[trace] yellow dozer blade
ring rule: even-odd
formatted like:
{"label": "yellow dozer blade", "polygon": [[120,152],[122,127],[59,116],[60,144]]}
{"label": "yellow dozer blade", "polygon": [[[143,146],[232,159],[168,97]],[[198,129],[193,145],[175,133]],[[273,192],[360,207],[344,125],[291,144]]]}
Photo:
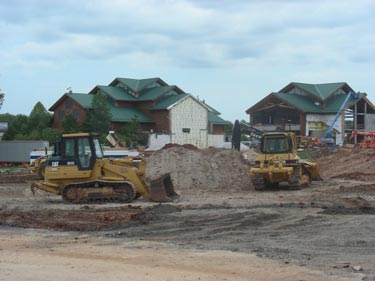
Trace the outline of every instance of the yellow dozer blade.
{"label": "yellow dozer blade", "polygon": [[314,162],[304,161],[303,164],[304,168],[308,170],[311,180],[316,181],[321,181],[323,180],[320,175],[319,172],[319,164]]}
{"label": "yellow dozer blade", "polygon": [[151,181],[149,191],[150,200],[156,202],[164,202],[171,201],[175,198],[179,196],[174,190],[174,186],[169,173]]}

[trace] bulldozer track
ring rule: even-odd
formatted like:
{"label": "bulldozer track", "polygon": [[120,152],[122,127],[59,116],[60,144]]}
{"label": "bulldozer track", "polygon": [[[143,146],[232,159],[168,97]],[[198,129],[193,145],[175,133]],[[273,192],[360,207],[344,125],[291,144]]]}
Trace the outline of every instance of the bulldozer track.
{"label": "bulldozer track", "polygon": [[293,172],[289,177],[288,181],[289,187],[289,189],[296,190],[297,190],[301,189],[300,178],[301,169],[302,169],[300,165],[298,165],[293,168]]}
{"label": "bulldozer track", "polygon": [[65,186],[62,192],[62,197],[66,202],[78,204],[81,203],[100,203],[115,202],[128,203],[135,199],[136,195],[136,191],[132,184],[128,182],[124,181],[120,182],[98,181],[89,181],[91,182],[79,183],[75,183]]}
{"label": "bulldozer track", "polygon": [[253,176],[252,177],[251,179],[254,186],[255,190],[260,191],[265,189],[265,183],[264,176],[261,174],[257,174]]}

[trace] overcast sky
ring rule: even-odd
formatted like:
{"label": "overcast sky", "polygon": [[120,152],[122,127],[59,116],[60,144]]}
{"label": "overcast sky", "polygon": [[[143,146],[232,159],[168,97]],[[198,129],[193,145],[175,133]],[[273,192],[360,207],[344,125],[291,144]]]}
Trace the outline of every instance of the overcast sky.
{"label": "overcast sky", "polygon": [[160,77],[168,84],[177,86],[189,93],[202,99],[222,113],[222,118],[232,121],[236,119],[248,119],[245,110],[270,93],[279,90],[291,82],[319,83],[338,82],[347,82],[354,90],[368,93],[369,100],[375,103],[375,0],[335,0],[331,1],[315,0],[256,0],[252,1],[230,0],[183,0],[179,1],[145,0],[63,0],[0,0],[0,88],[5,94],[5,101],[0,113],[28,114],[39,100],[47,109],[71,87],[74,92],[87,93],[97,85],[108,85],[116,76],[137,79]]}

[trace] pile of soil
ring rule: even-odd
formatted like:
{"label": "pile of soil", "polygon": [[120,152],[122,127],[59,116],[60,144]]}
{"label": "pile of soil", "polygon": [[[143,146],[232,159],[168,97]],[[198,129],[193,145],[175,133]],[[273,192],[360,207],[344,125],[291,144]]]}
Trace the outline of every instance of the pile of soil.
{"label": "pile of soil", "polygon": [[342,148],[333,150],[325,156],[320,157],[318,161],[320,164],[320,172],[323,178],[341,178],[353,180],[375,180],[375,173],[374,169],[375,163],[375,151],[371,149],[349,149]]}
{"label": "pile of soil", "polygon": [[204,150],[195,150],[189,149],[179,146],[175,146],[170,148],[161,150],[156,152],[147,158],[147,176],[151,179],[156,178],[170,172],[176,190],[187,189],[195,189],[212,190],[216,189],[232,191],[233,190],[254,190],[249,177],[249,166],[242,156],[238,151],[226,149],[218,149],[212,148]]}

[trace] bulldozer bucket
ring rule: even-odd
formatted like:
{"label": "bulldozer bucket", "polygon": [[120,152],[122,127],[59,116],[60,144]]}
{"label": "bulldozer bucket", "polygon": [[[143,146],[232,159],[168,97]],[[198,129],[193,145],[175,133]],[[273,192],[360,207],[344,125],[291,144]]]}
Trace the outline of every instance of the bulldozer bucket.
{"label": "bulldozer bucket", "polygon": [[320,175],[319,172],[319,165],[316,163],[306,161],[306,162],[303,163],[304,168],[309,172],[311,180],[316,181],[321,181],[323,180]]}
{"label": "bulldozer bucket", "polygon": [[150,200],[156,202],[167,202],[173,200],[174,198],[180,196],[174,191],[174,186],[169,173],[151,181],[150,186]]}

